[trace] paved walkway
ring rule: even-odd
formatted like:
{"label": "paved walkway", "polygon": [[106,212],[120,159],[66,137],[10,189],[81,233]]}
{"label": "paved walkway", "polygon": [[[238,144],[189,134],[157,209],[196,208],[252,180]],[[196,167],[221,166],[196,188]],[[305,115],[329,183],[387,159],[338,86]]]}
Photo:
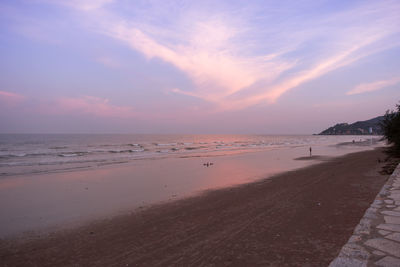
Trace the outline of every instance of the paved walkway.
{"label": "paved walkway", "polygon": [[348,243],[344,245],[337,258],[331,262],[330,267],[357,266],[393,266],[400,267],[400,163],[394,172],[390,177],[388,181],[383,187],[370,207],[365,213],[359,224],[356,228],[353,234],[348,241]]}

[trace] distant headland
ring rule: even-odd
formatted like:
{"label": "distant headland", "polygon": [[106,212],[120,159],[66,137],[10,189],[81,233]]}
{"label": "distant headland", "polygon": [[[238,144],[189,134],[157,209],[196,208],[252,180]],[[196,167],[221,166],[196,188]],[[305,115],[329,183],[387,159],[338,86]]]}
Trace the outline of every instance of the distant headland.
{"label": "distant headland", "polygon": [[380,116],[369,120],[362,121],[358,121],[354,123],[350,124],[346,123],[339,123],[319,133],[319,135],[381,135],[382,133],[380,124],[385,116]]}

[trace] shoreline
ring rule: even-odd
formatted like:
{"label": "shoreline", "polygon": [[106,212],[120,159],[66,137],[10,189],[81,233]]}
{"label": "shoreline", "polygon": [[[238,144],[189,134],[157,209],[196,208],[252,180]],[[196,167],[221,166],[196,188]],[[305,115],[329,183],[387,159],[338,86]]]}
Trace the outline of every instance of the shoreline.
{"label": "shoreline", "polygon": [[[162,153],[150,154],[145,157],[135,157],[115,158],[112,160],[108,161],[104,159],[98,161],[96,160],[90,160],[76,161],[76,159],[82,157],[72,157],[73,161],[45,163],[44,162],[33,164],[19,165],[14,162],[10,165],[3,163],[0,167],[0,179],[11,177],[22,176],[28,177],[32,175],[43,175],[55,173],[61,173],[85,170],[92,170],[104,167],[110,167],[133,164],[136,162],[152,160],[162,160],[174,158],[199,158],[220,157],[244,154],[259,153],[277,150],[284,150],[290,148],[294,148],[302,147],[307,148],[308,144],[296,144],[282,145],[274,145],[263,147],[248,147],[242,148],[236,147],[226,148],[221,150],[201,151],[197,151],[197,149],[183,153],[177,153],[173,150],[175,153]],[[328,144],[319,143],[311,144],[317,148],[326,146],[347,147],[365,147],[377,145],[381,140],[374,135],[371,140],[367,140],[352,142],[344,142]],[[22,155],[13,155],[13,158],[18,158],[25,154],[23,152]],[[62,158],[71,158],[63,156]],[[84,154],[84,152],[75,152],[80,153]],[[120,153],[112,153],[113,155]]]}
{"label": "shoreline", "polygon": [[376,174],[382,164],[378,159],[383,158],[382,149],[353,153],[303,168],[275,175],[267,179],[232,187],[208,191],[200,195],[166,203],[153,205],[145,210],[96,222],[77,228],[57,232],[44,237],[33,237],[29,240],[0,240],[0,258],[3,263],[17,266],[29,263],[45,266],[56,265],[61,266],[75,264],[105,266],[128,264],[147,265],[196,265],[208,263],[218,265],[230,264],[235,265],[327,265],[335,257],[386,180],[387,176]]}
{"label": "shoreline", "polygon": [[[74,227],[94,220],[127,213],[136,208],[163,202],[168,202],[199,194],[205,190],[213,190],[261,180],[277,174],[305,167],[336,156],[359,151],[373,149],[374,146],[357,147],[351,146],[314,146],[313,157],[308,157],[308,147],[294,147],[256,152],[235,154],[216,157],[166,158],[162,160],[144,160],[124,164],[103,166],[87,169],[55,173],[35,174],[9,177],[0,179],[0,214],[0,238],[16,236],[25,232],[54,230],[67,227]],[[207,167],[206,162],[214,163]]]}

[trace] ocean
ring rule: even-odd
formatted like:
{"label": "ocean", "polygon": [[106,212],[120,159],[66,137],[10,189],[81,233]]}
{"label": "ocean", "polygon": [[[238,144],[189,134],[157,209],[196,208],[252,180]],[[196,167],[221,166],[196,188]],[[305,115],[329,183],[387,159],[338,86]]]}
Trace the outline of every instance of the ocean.
{"label": "ocean", "polygon": [[5,176],[70,170],[122,163],[136,160],[157,159],[176,157],[201,157],[230,155],[234,154],[292,147],[326,146],[344,142],[366,140],[372,137],[364,136],[329,136],[307,135],[149,135],[127,134],[0,134],[0,176]]}

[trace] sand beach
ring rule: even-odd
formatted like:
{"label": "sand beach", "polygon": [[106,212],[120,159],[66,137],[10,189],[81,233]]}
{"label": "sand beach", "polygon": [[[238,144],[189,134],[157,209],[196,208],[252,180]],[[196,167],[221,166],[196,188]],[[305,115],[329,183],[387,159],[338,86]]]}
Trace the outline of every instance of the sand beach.
{"label": "sand beach", "polygon": [[326,266],[337,254],[350,235],[388,177],[379,173],[386,157],[381,148],[367,151],[352,153],[344,156],[328,159],[314,165],[278,174],[267,179],[235,186],[209,191],[199,195],[156,205],[127,214],[96,221],[78,227],[42,234],[34,234],[18,238],[5,238],[0,241],[0,263],[4,266],[188,266]]}
{"label": "sand beach", "polygon": [[[400,150],[399,130],[400,120],[400,1],[209,1],[34,0],[2,0],[0,6],[0,267],[127,266],[302,266],[328,266],[336,257],[340,267],[344,261],[354,262],[349,253],[356,254],[358,265],[400,266],[400,203],[400,181],[397,155]],[[396,177],[396,186],[389,185]]]}

